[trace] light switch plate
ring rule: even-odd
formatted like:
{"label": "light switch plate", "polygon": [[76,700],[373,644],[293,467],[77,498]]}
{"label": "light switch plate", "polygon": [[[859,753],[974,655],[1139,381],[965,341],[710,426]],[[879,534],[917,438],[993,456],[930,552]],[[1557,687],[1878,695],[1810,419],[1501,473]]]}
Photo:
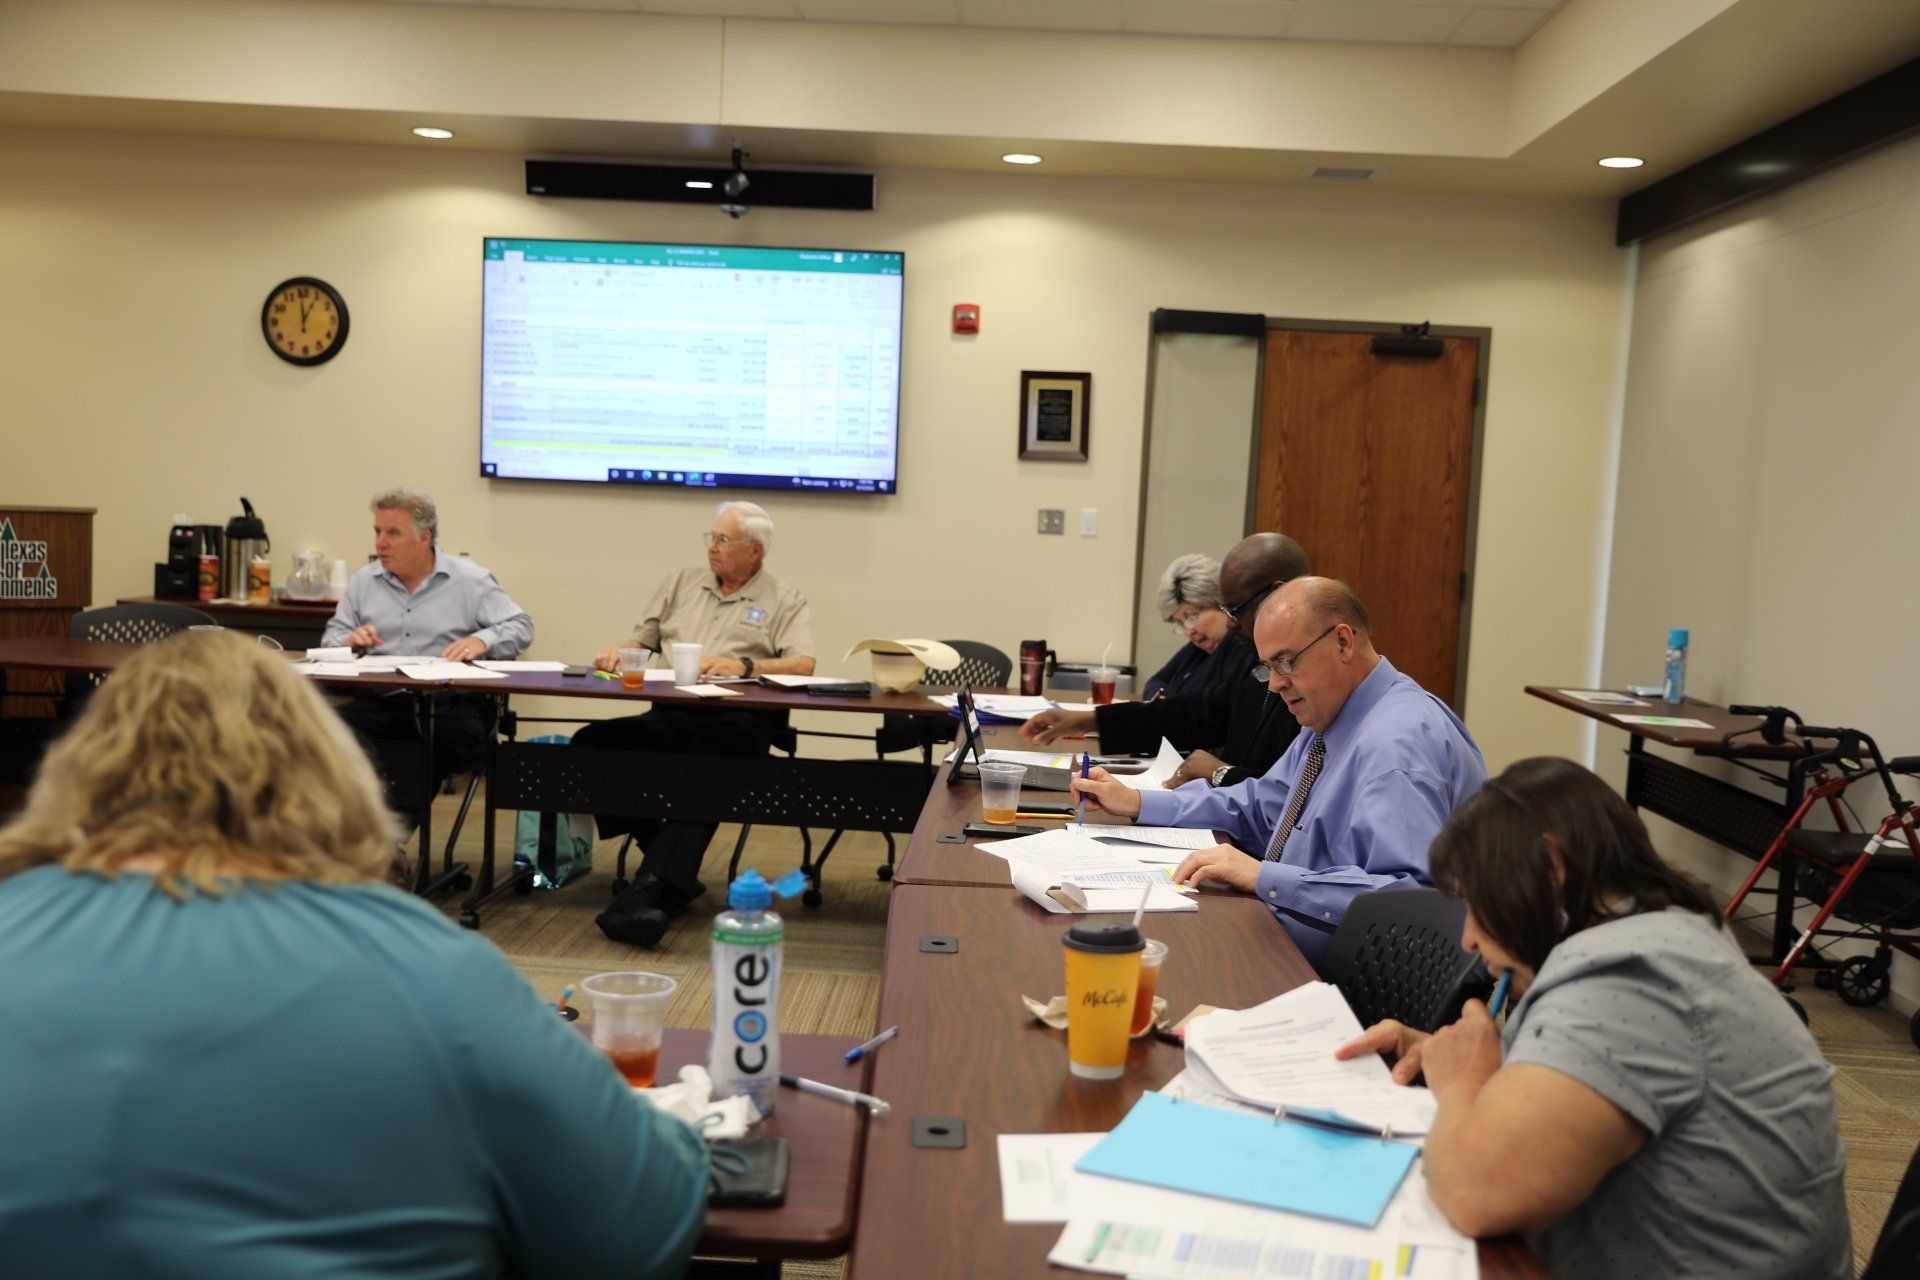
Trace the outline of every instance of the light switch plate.
{"label": "light switch plate", "polygon": [[1093,537],[1098,535],[1098,520],[1099,514],[1097,508],[1081,508],[1080,513],[1080,534],[1084,537]]}
{"label": "light switch plate", "polygon": [[1043,534],[1064,535],[1065,509],[1043,508],[1038,511],[1038,533]]}

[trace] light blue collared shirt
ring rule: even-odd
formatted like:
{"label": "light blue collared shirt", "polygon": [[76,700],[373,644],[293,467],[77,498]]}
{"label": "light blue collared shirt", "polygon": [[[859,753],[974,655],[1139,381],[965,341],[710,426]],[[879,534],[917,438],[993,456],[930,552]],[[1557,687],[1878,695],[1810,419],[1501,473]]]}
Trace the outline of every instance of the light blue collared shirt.
{"label": "light blue collared shirt", "polygon": [[399,578],[374,561],[356,572],[323,635],[322,646],[338,646],[358,626],[373,623],[382,639],[375,654],[409,656],[438,656],[456,639],[473,636],[487,645],[486,657],[511,660],[530,646],[534,633],[534,620],[511,599],[489,570],[436,548],[434,568],[416,590],[410,593]]}
{"label": "light blue collared shirt", "polygon": [[[1458,716],[1382,657],[1325,729],[1325,761],[1279,862],[1261,862],[1256,892],[1316,967],[1350,900],[1362,893],[1385,887],[1430,884],[1428,847],[1453,809],[1480,788],[1487,776],[1482,755]],[[1214,828],[1228,832],[1235,846],[1263,859],[1316,735],[1304,731],[1264,776],[1216,790],[1198,781],[1174,790],[1141,793],[1141,824]]]}

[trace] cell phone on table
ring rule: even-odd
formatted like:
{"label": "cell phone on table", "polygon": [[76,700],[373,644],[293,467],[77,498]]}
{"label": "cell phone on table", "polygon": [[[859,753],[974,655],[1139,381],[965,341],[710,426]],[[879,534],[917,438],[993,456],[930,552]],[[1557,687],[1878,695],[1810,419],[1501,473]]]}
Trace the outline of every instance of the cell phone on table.
{"label": "cell phone on table", "polygon": [[783,1205],[788,1181],[789,1149],[788,1139],[777,1137],[741,1137],[710,1142],[711,1168],[708,1202],[711,1206],[748,1206],[769,1207]]}
{"label": "cell phone on table", "polygon": [[981,822],[968,822],[963,828],[963,834],[970,837],[986,839],[995,839],[1034,835],[1043,833],[1046,829],[1038,826],[1021,824],[997,824]]}
{"label": "cell phone on table", "polygon": [[1017,810],[1020,814],[1068,817],[1077,814],[1076,806],[1068,803],[1029,801],[1023,799],[1018,803]]}
{"label": "cell phone on table", "polygon": [[589,665],[570,664],[563,667],[561,674],[565,677],[585,677],[591,675],[593,668]]}

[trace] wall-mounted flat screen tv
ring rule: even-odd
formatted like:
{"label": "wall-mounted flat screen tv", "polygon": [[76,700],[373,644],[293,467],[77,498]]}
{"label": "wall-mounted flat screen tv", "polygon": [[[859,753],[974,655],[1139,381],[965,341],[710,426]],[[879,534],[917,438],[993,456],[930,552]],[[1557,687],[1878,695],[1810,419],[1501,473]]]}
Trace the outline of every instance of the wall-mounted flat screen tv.
{"label": "wall-mounted flat screen tv", "polygon": [[887,251],[491,238],[484,240],[481,467],[485,477],[640,485],[893,493],[897,484],[904,254]]}

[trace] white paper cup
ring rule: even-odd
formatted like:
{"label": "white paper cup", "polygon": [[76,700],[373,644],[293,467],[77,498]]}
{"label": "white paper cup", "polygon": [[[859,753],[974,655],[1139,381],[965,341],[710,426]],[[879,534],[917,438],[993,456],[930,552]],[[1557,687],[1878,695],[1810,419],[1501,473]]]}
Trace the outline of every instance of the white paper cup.
{"label": "white paper cup", "polygon": [[699,643],[687,642],[674,642],[671,647],[671,657],[675,685],[682,686],[698,683],[700,674],[702,647]]}

